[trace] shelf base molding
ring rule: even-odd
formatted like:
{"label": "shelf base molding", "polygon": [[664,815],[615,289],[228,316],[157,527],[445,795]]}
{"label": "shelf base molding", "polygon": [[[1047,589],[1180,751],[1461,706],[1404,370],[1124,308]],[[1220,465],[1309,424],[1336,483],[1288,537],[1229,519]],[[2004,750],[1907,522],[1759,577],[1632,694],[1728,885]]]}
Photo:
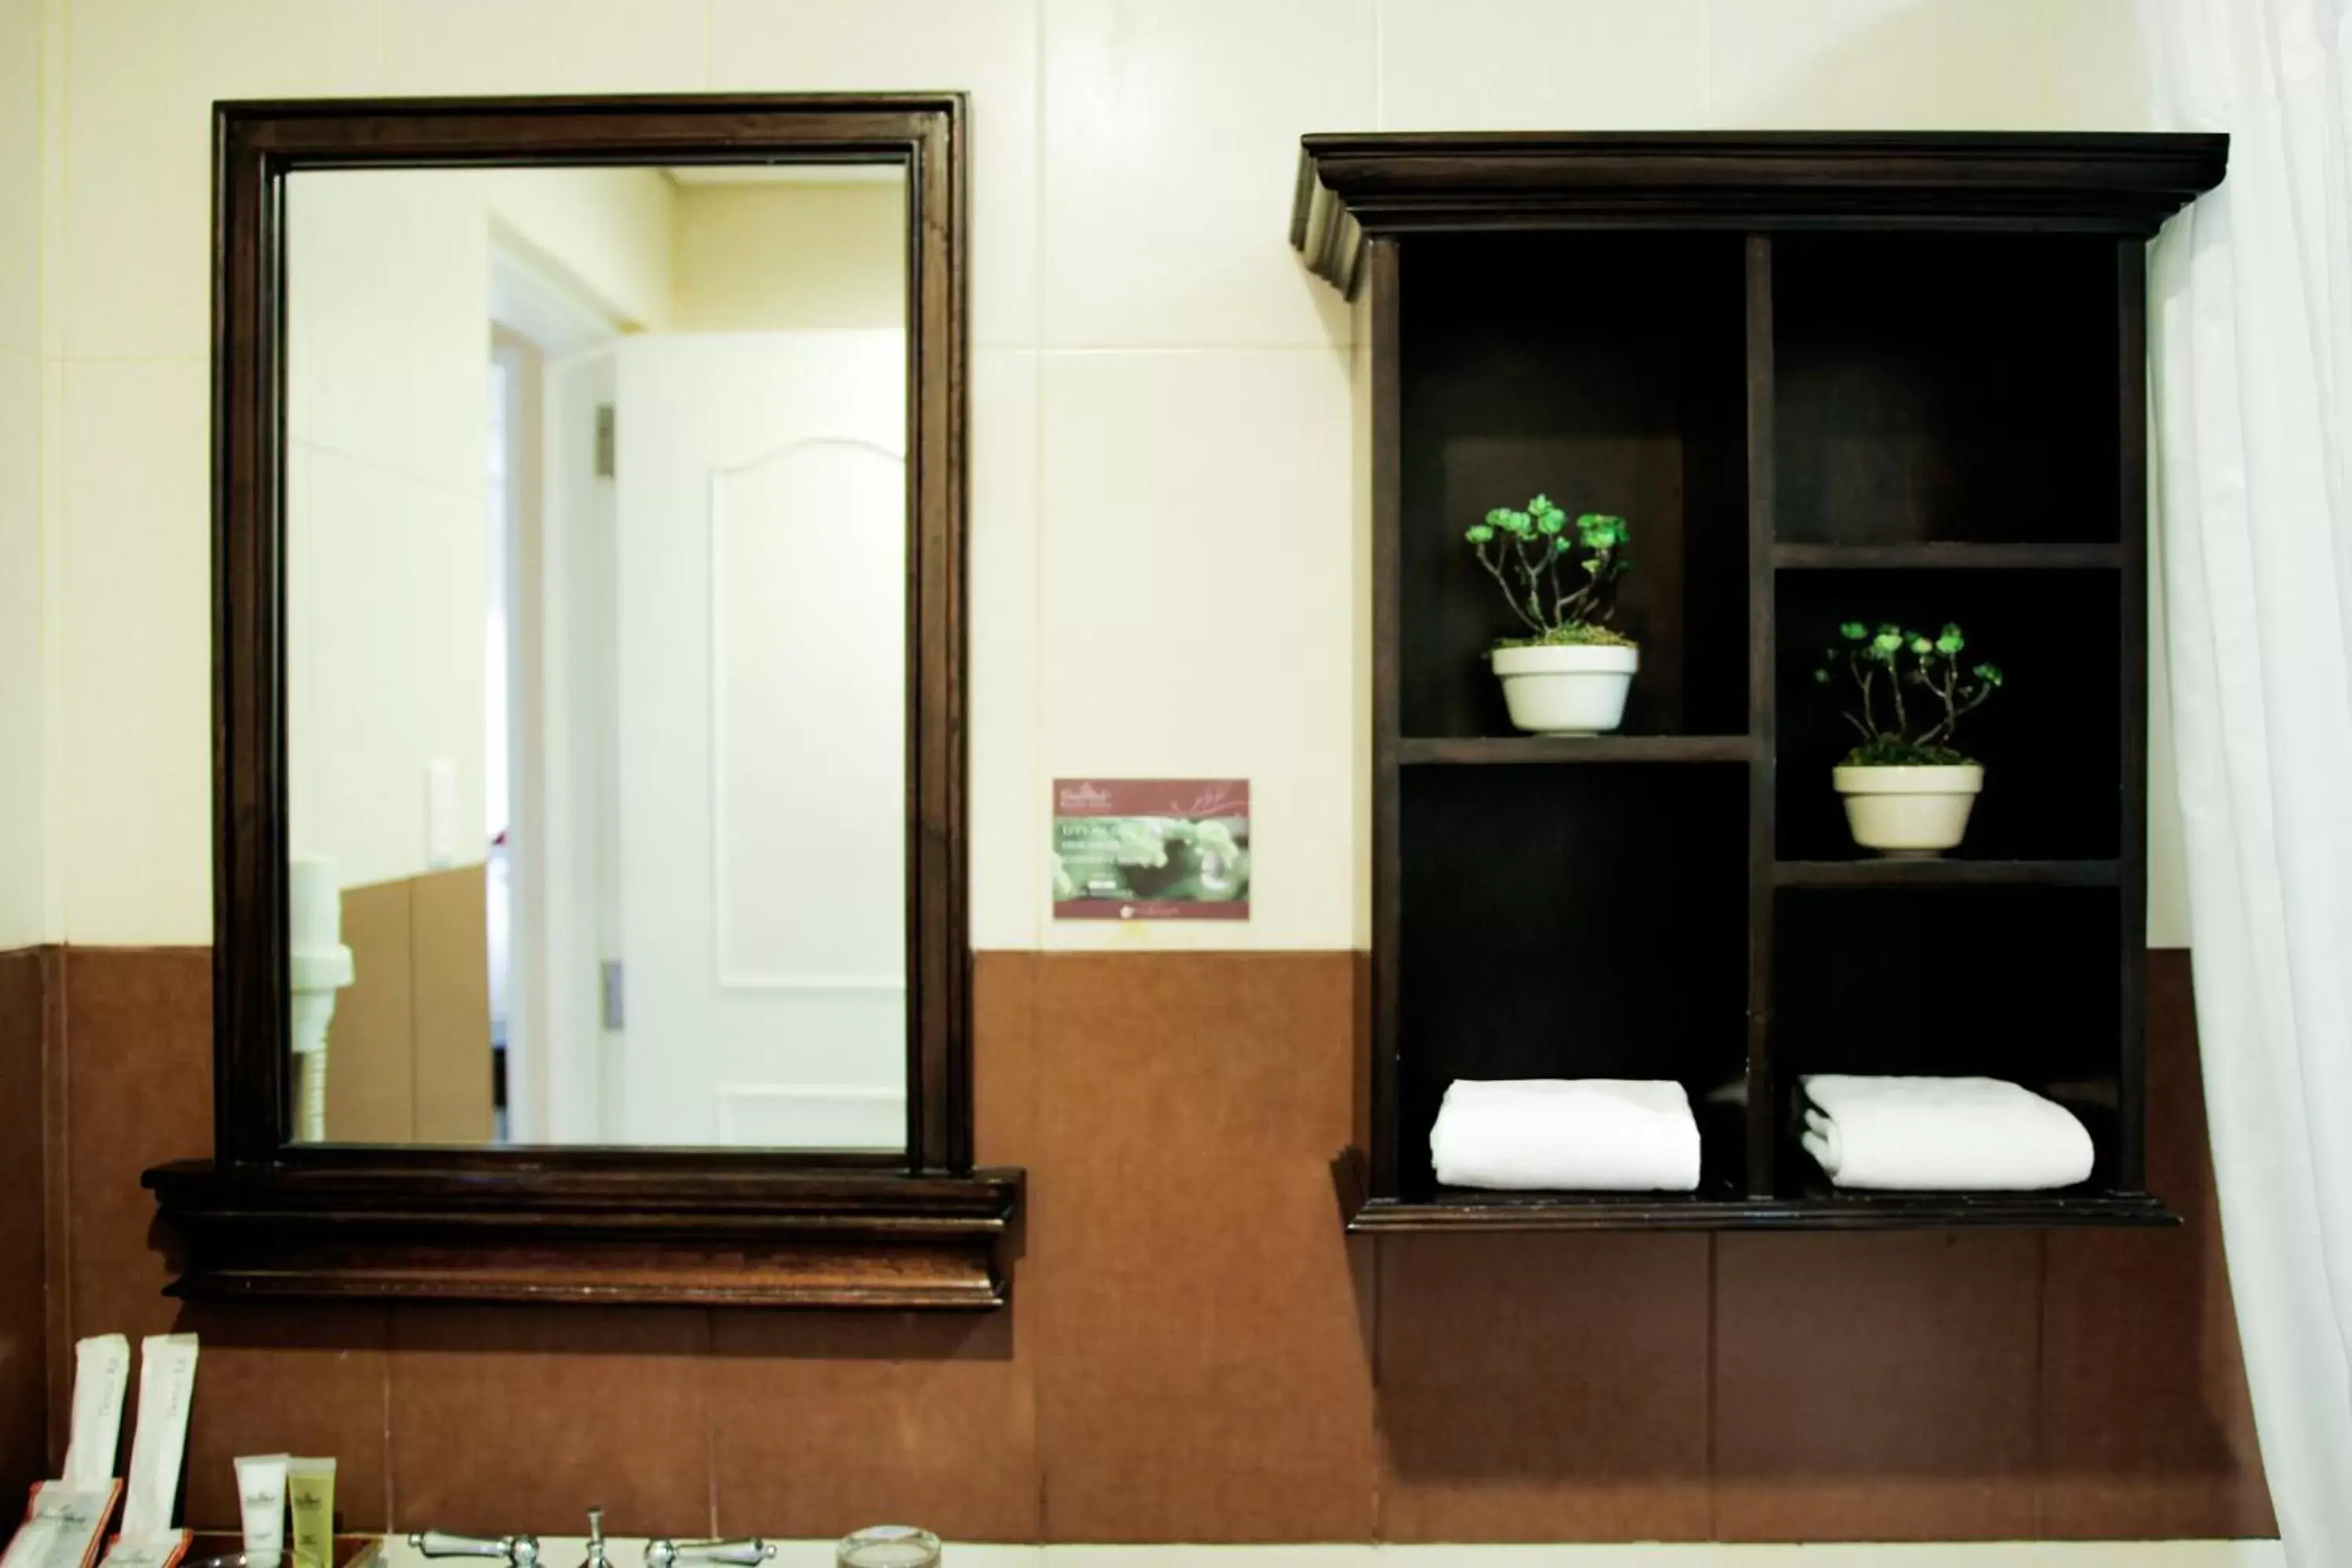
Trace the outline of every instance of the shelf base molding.
{"label": "shelf base molding", "polygon": [[378,1299],[984,1311],[1005,1304],[1010,1286],[1001,1253],[1023,1190],[1023,1172],[989,1168],[963,1175],[909,1175],[898,1171],[781,1169],[741,1157],[680,1154],[663,1171],[530,1167],[513,1162],[425,1174],[405,1161],[252,1168],[187,1160],[149,1170],[142,1180],[157,1196],[176,1277],[167,1293],[187,1300]]}
{"label": "shelf base molding", "polygon": [[1360,1235],[1562,1232],[1615,1230],[1797,1231],[1987,1227],[2161,1227],[2179,1225],[2180,1218],[2152,1194],[2075,1190],[2025,1193],[1849,1193],[1746,1198],[1661,1193],[1521,1193],[1446,1189],[1426,1201],[1368,1196],[1362,1154],[1351,1148],[1334,1161],[1334,1177],[1348,1233]]}

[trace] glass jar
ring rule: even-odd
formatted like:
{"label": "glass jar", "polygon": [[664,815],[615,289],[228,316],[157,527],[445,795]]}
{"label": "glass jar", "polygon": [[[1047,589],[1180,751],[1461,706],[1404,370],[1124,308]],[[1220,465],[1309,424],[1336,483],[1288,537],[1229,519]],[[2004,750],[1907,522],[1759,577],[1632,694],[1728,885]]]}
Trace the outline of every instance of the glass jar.
{"label": "glass jar", "polygon": [[916,1527],[900,1525],[879,1525],[862,1529],[841,1540],[836,1552],[836,1568],[939,1568],[942,1559],[941,1542],[929,1531]]}

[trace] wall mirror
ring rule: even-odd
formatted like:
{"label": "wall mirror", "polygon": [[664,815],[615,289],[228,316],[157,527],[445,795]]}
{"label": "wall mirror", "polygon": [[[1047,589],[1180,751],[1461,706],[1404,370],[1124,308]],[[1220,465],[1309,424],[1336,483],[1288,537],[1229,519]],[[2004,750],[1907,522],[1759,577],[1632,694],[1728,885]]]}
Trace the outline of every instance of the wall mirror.
{"label": "wall mirror", "polygon": [[372,1295],[989,1306],[1004,1296],[998,1242],[1017,1197],[1018,1173],[971,1170],[962,821],[963,103],[959,96],[222,104],[215,113],[215,1158],[152,1171],[187,1295]]}

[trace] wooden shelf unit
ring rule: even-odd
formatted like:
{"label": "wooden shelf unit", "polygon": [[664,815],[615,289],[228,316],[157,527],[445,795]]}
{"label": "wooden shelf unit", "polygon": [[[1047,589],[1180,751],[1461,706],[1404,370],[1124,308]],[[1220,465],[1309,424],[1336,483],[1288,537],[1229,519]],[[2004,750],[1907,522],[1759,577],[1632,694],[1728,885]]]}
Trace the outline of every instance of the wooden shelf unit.
{"label": "wooden shelf unit", "polygon": [[[1368,1123],[1334,1168],[1349,1228],[1363,1231],[2163,1224],[2171,1217],[2144,1186],[2145,242],[2168,216],[2221,178],[2227,139],[2200,135],[1311,135],[1305,140],[1292,238],[1311,268],[1347,294],[1369,289],[1374,552],[1373,938]],[[1809,674],[1842,619],[1958,622],[2011,679],[1963,738],[1989,772],[1966,847],[1941,861],[1866,859],[1852,845],[1828,777],[1843,727]],[[1481,654],[1509,617],[1460,537],[1486,510],[1542,490],[1568,510],[1622,513],[1635,531],[1619,622],[1643,647],[1623,732],[1586,739],[1515,735]],[[2033,1194],[1834,1192],[1796,1142],[1795,1081],[1806,1072],[1993,1073],[2065,1102],[2092,1131],[2098,1164],[2082,1187]],[[1513,1076],[1674,1078],[1691,1094],[1705,1151],[1695,1194],[1474,1193],[1435,1184],[1427,1134],[1447,1082]]]}

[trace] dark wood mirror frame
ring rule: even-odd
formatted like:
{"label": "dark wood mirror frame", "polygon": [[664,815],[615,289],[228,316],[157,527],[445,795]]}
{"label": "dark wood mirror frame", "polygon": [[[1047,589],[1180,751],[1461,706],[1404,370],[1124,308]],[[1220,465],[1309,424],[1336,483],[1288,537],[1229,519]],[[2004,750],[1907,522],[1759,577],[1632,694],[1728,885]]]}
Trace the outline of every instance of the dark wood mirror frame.
{"label": "dark wood mirror frame", "polygon": [[[967,108],[960,93],[237,102],[215,106],[214,354],[215,1157],[149,1170],[174,1254],[173,1294],[190,1298],[342,1297],[985,1309],[1006,1300],[1003,1242],[1020,1198],[1020,1171],[972,1169],[965,823],[964,594]],[[283,179],[303,170],[784,162],[899,162],[908,171],[908,1137],[905,1155],[567,1147],[441,1149],[289,1143],[283,479],[285,455]]]}

